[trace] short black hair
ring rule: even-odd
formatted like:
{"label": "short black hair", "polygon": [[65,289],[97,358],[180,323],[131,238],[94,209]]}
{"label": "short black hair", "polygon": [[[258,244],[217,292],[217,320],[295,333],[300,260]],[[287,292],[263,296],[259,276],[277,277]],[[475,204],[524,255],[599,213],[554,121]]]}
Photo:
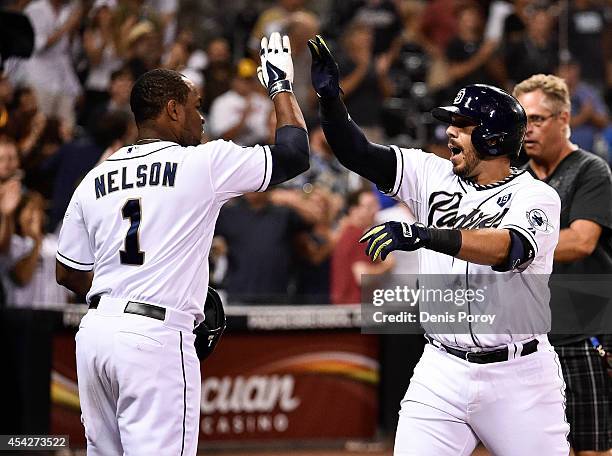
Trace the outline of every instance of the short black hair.
{"label": "short black hair", "polygon": [[143,122],[157,118],[168,101],[175,100],[182,104],[186,103],[190,90],[182,75],[176,71],[165,69],[154,69],[144,74],[137,79],[132,89],[130,97],[130,105],[136,122],[139,126]]}

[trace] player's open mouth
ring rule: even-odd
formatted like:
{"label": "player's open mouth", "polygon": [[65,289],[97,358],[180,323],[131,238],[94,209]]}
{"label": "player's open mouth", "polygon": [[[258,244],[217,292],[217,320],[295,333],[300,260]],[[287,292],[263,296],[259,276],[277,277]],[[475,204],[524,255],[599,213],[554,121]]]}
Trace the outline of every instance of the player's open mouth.
{"label": "player's open mouth", "polygon": [[453,156],[462,153],[462,149],[461,148],[451,144],[449,144],[448,147],[451,152],[451,153]]}

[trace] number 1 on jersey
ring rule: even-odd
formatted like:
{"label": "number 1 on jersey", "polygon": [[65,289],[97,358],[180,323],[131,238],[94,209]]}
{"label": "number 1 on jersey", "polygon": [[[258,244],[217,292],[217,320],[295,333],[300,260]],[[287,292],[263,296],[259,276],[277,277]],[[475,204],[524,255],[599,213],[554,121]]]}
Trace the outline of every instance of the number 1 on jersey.
{"label": "number 1 on jersey", "polygon": [[120,260],[121,264],[136,265],[143,265],[145,253],[140,250],[139,241],[139,230],[141,219],[141,208],[139,199],[128,199],[122,209],[122,215],[124,219],[130,219],[130,225],[124,242],[125,250],[120,250]]}

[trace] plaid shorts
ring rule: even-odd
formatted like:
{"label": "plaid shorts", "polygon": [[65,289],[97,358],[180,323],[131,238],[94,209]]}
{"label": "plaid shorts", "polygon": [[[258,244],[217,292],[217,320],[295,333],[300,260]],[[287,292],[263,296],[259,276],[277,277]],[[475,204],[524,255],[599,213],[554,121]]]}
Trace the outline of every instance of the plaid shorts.
{"label": "plaid shorts", "polygon": [[[571,430],[569,438],[572,447],[577,451],[604,451],[612,448],[612,382],[601,358],[588,340],[579,342],[561,346],[555,348],[559,356],[566,388],[566,411]],[[600,337],[600,341],[610,351],[610,346]]]}

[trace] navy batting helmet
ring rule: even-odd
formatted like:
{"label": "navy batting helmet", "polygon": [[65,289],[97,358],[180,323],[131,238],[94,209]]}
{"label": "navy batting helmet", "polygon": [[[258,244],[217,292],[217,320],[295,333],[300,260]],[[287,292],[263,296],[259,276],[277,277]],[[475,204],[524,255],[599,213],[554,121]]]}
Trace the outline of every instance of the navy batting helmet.
{"label": "navy batting helmet", "polygon": [[518,101],[510,94],[498,88],[483,84],[467,85],[459,91],[454,100],[452,106],[438,107],[432,110],[433,117],[446,123],[461,126],[472,125],[476,126],[471,135],[472,142],[476,150],[481,154],[490,156],[511,155],[518,155],[525,134],[527,121],[525,111]]}
{"label": "navy batting helmet", "polygon": [[196,336],[194,343],[197,355],[200,360],[204,360],[213,352],[223,333],[226,327],[226,319],[222,301],[219,295],[215,289],[209,286],[207,295],[204,306],[205,320],[198,325],[193,331]]}

